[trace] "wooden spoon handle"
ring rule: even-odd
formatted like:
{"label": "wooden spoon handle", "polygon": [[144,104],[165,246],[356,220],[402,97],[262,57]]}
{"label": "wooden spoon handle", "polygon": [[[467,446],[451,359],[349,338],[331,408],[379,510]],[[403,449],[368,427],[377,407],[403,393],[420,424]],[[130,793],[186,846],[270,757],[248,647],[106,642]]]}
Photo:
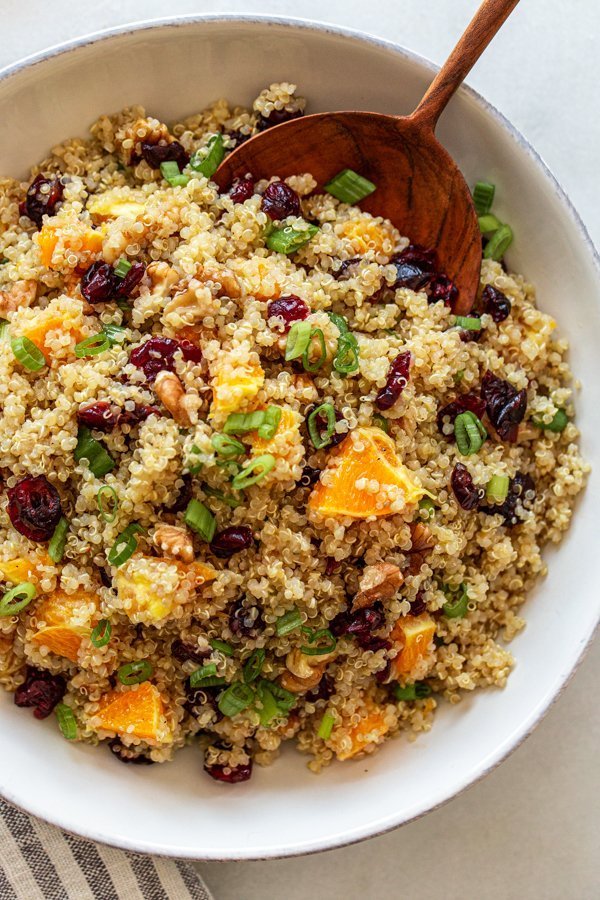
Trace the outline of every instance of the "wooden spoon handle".
{"label": "wooden spoon handle", "polygon": [[445,63],[431,84],[417,108],[409,118],[416,124],[434,130],[441,114],[455,92],[520,0],[484,0]]}

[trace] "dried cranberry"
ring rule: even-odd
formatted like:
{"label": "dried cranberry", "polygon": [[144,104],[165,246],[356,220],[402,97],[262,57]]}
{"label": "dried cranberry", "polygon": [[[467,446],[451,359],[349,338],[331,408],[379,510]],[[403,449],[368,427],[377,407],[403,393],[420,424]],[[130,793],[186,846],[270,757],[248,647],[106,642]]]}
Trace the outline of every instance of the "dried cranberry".
{"label": "dried cranberry", "polygon": [[254,536],[251,528],[244,525],[231,526],[220,531],[215,535],[209,545],[212,552],[219,558],[229,558],[235,554],[251,547],[254,540]]}
{"label": "dried cranberry", "polygon": [[82,294],[89,303],[108,302],[114,299],[117,282],[117,277],[112,266],[101,260],[96,260],[86,271],[81,280],[81,290]]}
{"label": "dried cranberry", "polygon": [[209,656],[211,652],[209,649],[205,650],[201,650],[196,646],[177,638],[171,643],[171,655],[182,663],[190,660],[199,664]]}
{"label": "dried cranberry", "polygon": [[339,561],[332,557],[326,557],[325,575],[329,577],[339,571],[341,564]]}
{"label": "dried cranberry", "polygon": [[483,334],[483,329],[474,330],[472,329],[461,329],[459,332],[460,339],[463,343],[474,342],[479,342]]}
{"label": "dried cranberry", "polygon": [[253,196],[255,187],[254,179],[250,176],[246,176],[243,178],[239,178],[234,181],[229,193],[230,198],[236,203],[242,203],[249,199]]}
{"label": "dried cranberry", "polygon": [[[502,504],[483,504],[478,508],[489,515],[502,514],[505,526],[511,527],[519,523],[521,518],[517,511],[517,503],[526,510],[531,508],[535,494],[535,482],[530,475],[518,472],[510,481],[507,496]],[[527,497],[526,494],[533,494],[533,497]]]}
{"label": "dried cranberry", "polygon": [[458,297],[458,290],[452,280],[446,274],[438,274],[430,281],[428,291],[428,303],[431,304],[441,302],[448,306],[453,306]]}
{"label": "dried cranberry", "polygon": [[241,132],[243,131],[239,130],[233,130],[228,132],[229,138],[233,141],[233,145],[230,149],[234,149],[241,145],[250,139],[254,135],[251,133]]}
{"label": "dried cranberry", "polygon": [[107,433],[110,433],[116,425],[120,418],[120,410],[115,406],[107,401],[96,401],[96,402],[80,407],[77,413],[77,420],[79,424]]}
{"label": "dried cranberry", "polygon": [[179,345],[184,360],[195,364],[199,364],[203,358],[202,350],[198,345],[187,339],[183,339],[179,341]]}
{"label": "dried cranberry", "polygon": [[163,414],[159,408],[152,405],[140,404],[135,404],[133,409],[124,408],[119,412],[118,425],[127,425],[134,426],[147,419],[151,415],[163,416]]}
{"label": "dried cranberry", "polygon": [[507,381],[487,372],[482,379],[481,395],[486,404],[486,411],[492,424],[501,439],[508,441],[515,441],[518,433],[518,425],[524,418],[527,406],[527,393],[525,389],[519,391]]}
{"label": "dried cranberry", "polygon": [[60,180],[47,178],[40,173],[28,187],[25,199],[20,208],[21,213],[27,216],[40,228],[43,223],[43,216],[46,214],[50,216],[54,215],[57,203],[63,198],[63,186]]}
{"label": "dried cranberry", "polygon": [[62,675],[55,675],[45,670],[41,670],[28,666],[25,682],[15,690],[14,701],[18,707],[34,707],[34,716],[38,719],[43,719],[49,716],[56,706],[62,699],[66,691],[66,682]]}
{"label": "dried cranberry", "polygon": [[214,779],[225,783],[236,784],[249,780],[252,773],[252,761],[247,764],[241,764],[233,768],[225,765],[204,765],[204,770]]}
{"label": "dried cranberry", "polygon": [[293,322],[306,319],[310,312],[310,308],[304,300],[297,296],[292,294],[283,296],[269,302],[267,309],[267,314],[268,318],[276,317],[283,320],[283,332],[289,331]]}
{"label": "dried cranberry", "polygon": [[233,634],[239,637],[254,637],[263,628],[263,619],[257,606],[247,606],[243,599],[234,603],[231,608],[229,615],[229,627]]}
{"label": "dried cranberry", "polygon": [[357,635],[357,641],[361,649],[368,650],[375,652],[382,649],[391,649],[391,643],[387,640],[383,638],[371,635]]}
{"label": "dried cranberry", "polygon": [[187,473],[182,476],[183,484],[176,499],[172,505],[166,509],[166,512],[175,514],[176,513],[184,511],[187,507],[192,497],[193,490],[192,485],[192,478],[191,474]]}
{"label": "dried cranberry", "polygon": [[444,426],[453,424],[457,416],[466,411],[474,413],[480,420],[485,412],[485,402],[474,392],[470,392],[459,396],[439,410],[437,414],[437,426],[440,433],[451,440],[454,437],[453,432],[447,435],[444,430]]}
{"label": "dried cranberry", "polygon": [[436,258],[435,251],[416,245],[410,245],[401,252],[391,257],[390,262],[395,265],[397,273],[394,288],[406,287],[415,290],[420,290],[429,283],[436,271]]}
{"label": "dried cranberry", "polygon": [[113,299],[126,299],[132,296],[135,289],[141,281],[144,275],[146,268],[145,263],[138,261],[133,263],[124,277],[120,279],[115,275]]}
{"label": "dried cranberry", "polygon": [[461,463],[457,463],[454,468],[451,477],[451,485],[456,498],[460,506],[466,510],[472,510],[478,505],[481,495],[480,490],[476,487],[470,474],[465,466]]}
{"label": "dried cranberry", "polygon": [[415,599],[410,604],[410,615],[415,616],[421,615],[422,613],[426,612],[426,608],[427,609],[424,597],[424,590],[419,590]]}
{"label": "dried cranberry", "polygon": [[378,609],[373,607],[371,608],[364,608],[359,610],[354,614],[351,622],[347,629],[347,633],[359,636],[366,636],[382,626],[384,622],[384,618],[383,613]]}
{"label": "dried cranberry", "polygon": [[336,638],[346,634],[354,636],[362,649],[375,651],[390,646],[388,641],[373,634],[378,629],[384,624],[384,616],[382,610],[376,607],[364,608],[353,614],[347,611],[340,613],[330,624],[329,629]]}
{"label": "dried cranberry", "polygon": [[354,270],[361,261],[360,256],[342,261],[338,269],[332,274],[336,281],[342,281],[347,280],[355,274]]}
{"label": "dried cranberry", "polygon": [[280,181],[276,181],[268,185],[263,194],[261,205],[262,210],[273,220],[279,220],[284,219],[289,216],[300,216],[300,201],[296,192],[284,182]]}
{"label": "dried cranberry", "polygon": [[379,410],[389,410],[396,402],[402,393],[408,382],[412,357],[410,351],[404,351],[395,358],[390,365],[387,378],[386,386],[379,391],[375,399],[375,404]]}
{"label": "dried cranberry", "polygon": [[143,371],[148,381],[153,381],[160,371],[173,371],[175,367],[174,357],[180,346],[179,342],[172,338],[161,336],[154,336],[133,350],[130,355],[130,362]]}
{"label": "dried cranberry", "polygon": [[303,116],[303,112],[299,110],[289,111],[284,108],[282,109],[274,109],[269,112],[268,116],[260,115],[257,121],[257,131],[263,131],[271,127],[299,118]]}
{"label": "dried cranberry", "polygon": [[299,483],[298,481],[298,486],[303,487],[309,487],[315,484],[320,479],[321,470],[317,468],[307,465],[305,465]]}
{"label": "dried cranberry", "polygon": [[45,541],[50,539],[62,515],[62,507],[58,492],[44,475],[35,477],[27,477],[8,490],[8,514],[13,525],[18,532],[33,541]]}
{"label": "dried cranberry", "polygon": [[[318,428],[319,435],[322,439],[326,432],[327,428],[327,417],[321,412],[314,418]],[[341,432],[334,431],[329,440],[327,447],[334,447],[341,443],[347,435],[347,432]],[[311,404],[305,411],[305,419],[308,419],[309,415],[317,408],[317,404]],[[334,408],[335,418],[336,422],[344,421],[343,414]]]}
{"label": "dried cranberry", "polygon": [[189,163],[189,156],[182,145],[177,141],[172,141],[171,143],[155,144],[143,142],[141,146],[141,153],[148,165],[155,169],[159,169],[163,162],[172,161],[176,162],[181,170]]}
{"label": "dried cranberry", "polygon": [[316,688],[306,693],[305,698],[310,702],[316,703],[319,700],[328,700],[335,690],[335,683],[332,677],[328,674],[324,674]]}
{"label": "dried cranberry", "polygon": [[154,763],[153,760],[141,753],[136,754],[123,744],[119,738],[114,738],[108,742],[109,748],[116,758],[123,763],[138,765],[150,765]]}
{"label": "dried cranberry", "polygon": [[485,312],[491,316],[494,322],[499,323],[505,320],[510,315],[512,307],[510,299],[501,291],[491,285],[487,285],[484,289],[482,295],[482,299]]}

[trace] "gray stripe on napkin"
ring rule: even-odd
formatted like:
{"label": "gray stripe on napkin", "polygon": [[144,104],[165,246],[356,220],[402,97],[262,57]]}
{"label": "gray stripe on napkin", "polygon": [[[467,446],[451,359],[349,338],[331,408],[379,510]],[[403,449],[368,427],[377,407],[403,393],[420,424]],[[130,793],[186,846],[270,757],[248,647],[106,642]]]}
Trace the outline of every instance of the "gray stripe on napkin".
{"label": "gray stripe on napkin", "polygon": [[132,854],[128,854],[129,861],[137,879],[139,886],[143,885],[144,893],[144,900],[170,900],[162,885],[155,867],[153,860],[149,857],[144,857]]}
{"label": "gray stripe on napkin", "polygon": [[190,895],[191,900],[212,900],[212,896],[193,868],[191,864],[177,860],[176,866]]}
{"label": "gray stripe on napkin", "polygon": [[78,840],[69,834],[65,834],[65,838],[87,880],[93,894],[99,900],[120,900],[107,868],[101,858],[95,845],[91,842]]}
{"label": "gray stripe on napkin", "polygon": [[55,868],[38,837],[28,816],[16,808],[1,804],[0,812],[23,857],[27,863],[44,898],[51,900],[69,900],[67,893],[61,883]]}

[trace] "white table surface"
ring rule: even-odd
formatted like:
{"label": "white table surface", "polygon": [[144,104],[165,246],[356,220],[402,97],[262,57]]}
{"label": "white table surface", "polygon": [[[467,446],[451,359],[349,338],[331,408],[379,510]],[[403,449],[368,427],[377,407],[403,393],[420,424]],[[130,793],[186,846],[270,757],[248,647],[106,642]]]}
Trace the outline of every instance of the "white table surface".
{"label": "white table surface", "polygon": [[[217,900],[304,900],[308,898],[379,900],[400,897],[411,900],[588,900],[600,896],[600,784],[597,761],[600,732],[598,685],[600,678],[600,646],[597,641],[577,674],[536,732],[497,771],[443,808],[399,830],[359,845],[310,857],[270,862],[200,864]],[[468,81],[494,103],[532,141],[569,193],[596,241],[600,245],[600,204],[598,170],[600,138],[600,105],[596,72],[600,34],[600,2],[594,0],[524,0]],[[0,65],[78,35],[132,21],[180,13],[235,12],[301,16],[335,23],[385,36],[441,63],[479,0],[245,0],[202,2],[198,0],[52,0],[1,0],[2,31]]]}

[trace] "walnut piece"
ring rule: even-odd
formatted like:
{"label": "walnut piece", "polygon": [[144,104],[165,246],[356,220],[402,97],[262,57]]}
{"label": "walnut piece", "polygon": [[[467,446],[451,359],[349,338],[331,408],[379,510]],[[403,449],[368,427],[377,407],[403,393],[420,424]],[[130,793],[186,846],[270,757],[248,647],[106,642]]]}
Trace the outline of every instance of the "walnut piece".
{"label": "walnut piece", "polygon": [[160,371],[157,376],[153,385],[154,391],[158,397],[177,423],[183,426],[189,426],[193,424],[192,410],[190,404],[191,399],[186,393],[182,383],[176,374],[168,371]]}
{"label": "walnut piece", "polygon": [[157,549],[170,558],[181,559],[183,562],[190,563],[194,560],[194,550],[192,538],[186,529],[166,524],[159,524],[156,528],[153,535],[153,542]]}
{"label": "walnut piece", "polygon": [[360,589],[353,599],[352,612],[371,606],[378,600],[391,599],[402,585],[404,580],[402,573],[399,567],[393,564],[385,562],[367,566],[364,570],[359,582]]}

